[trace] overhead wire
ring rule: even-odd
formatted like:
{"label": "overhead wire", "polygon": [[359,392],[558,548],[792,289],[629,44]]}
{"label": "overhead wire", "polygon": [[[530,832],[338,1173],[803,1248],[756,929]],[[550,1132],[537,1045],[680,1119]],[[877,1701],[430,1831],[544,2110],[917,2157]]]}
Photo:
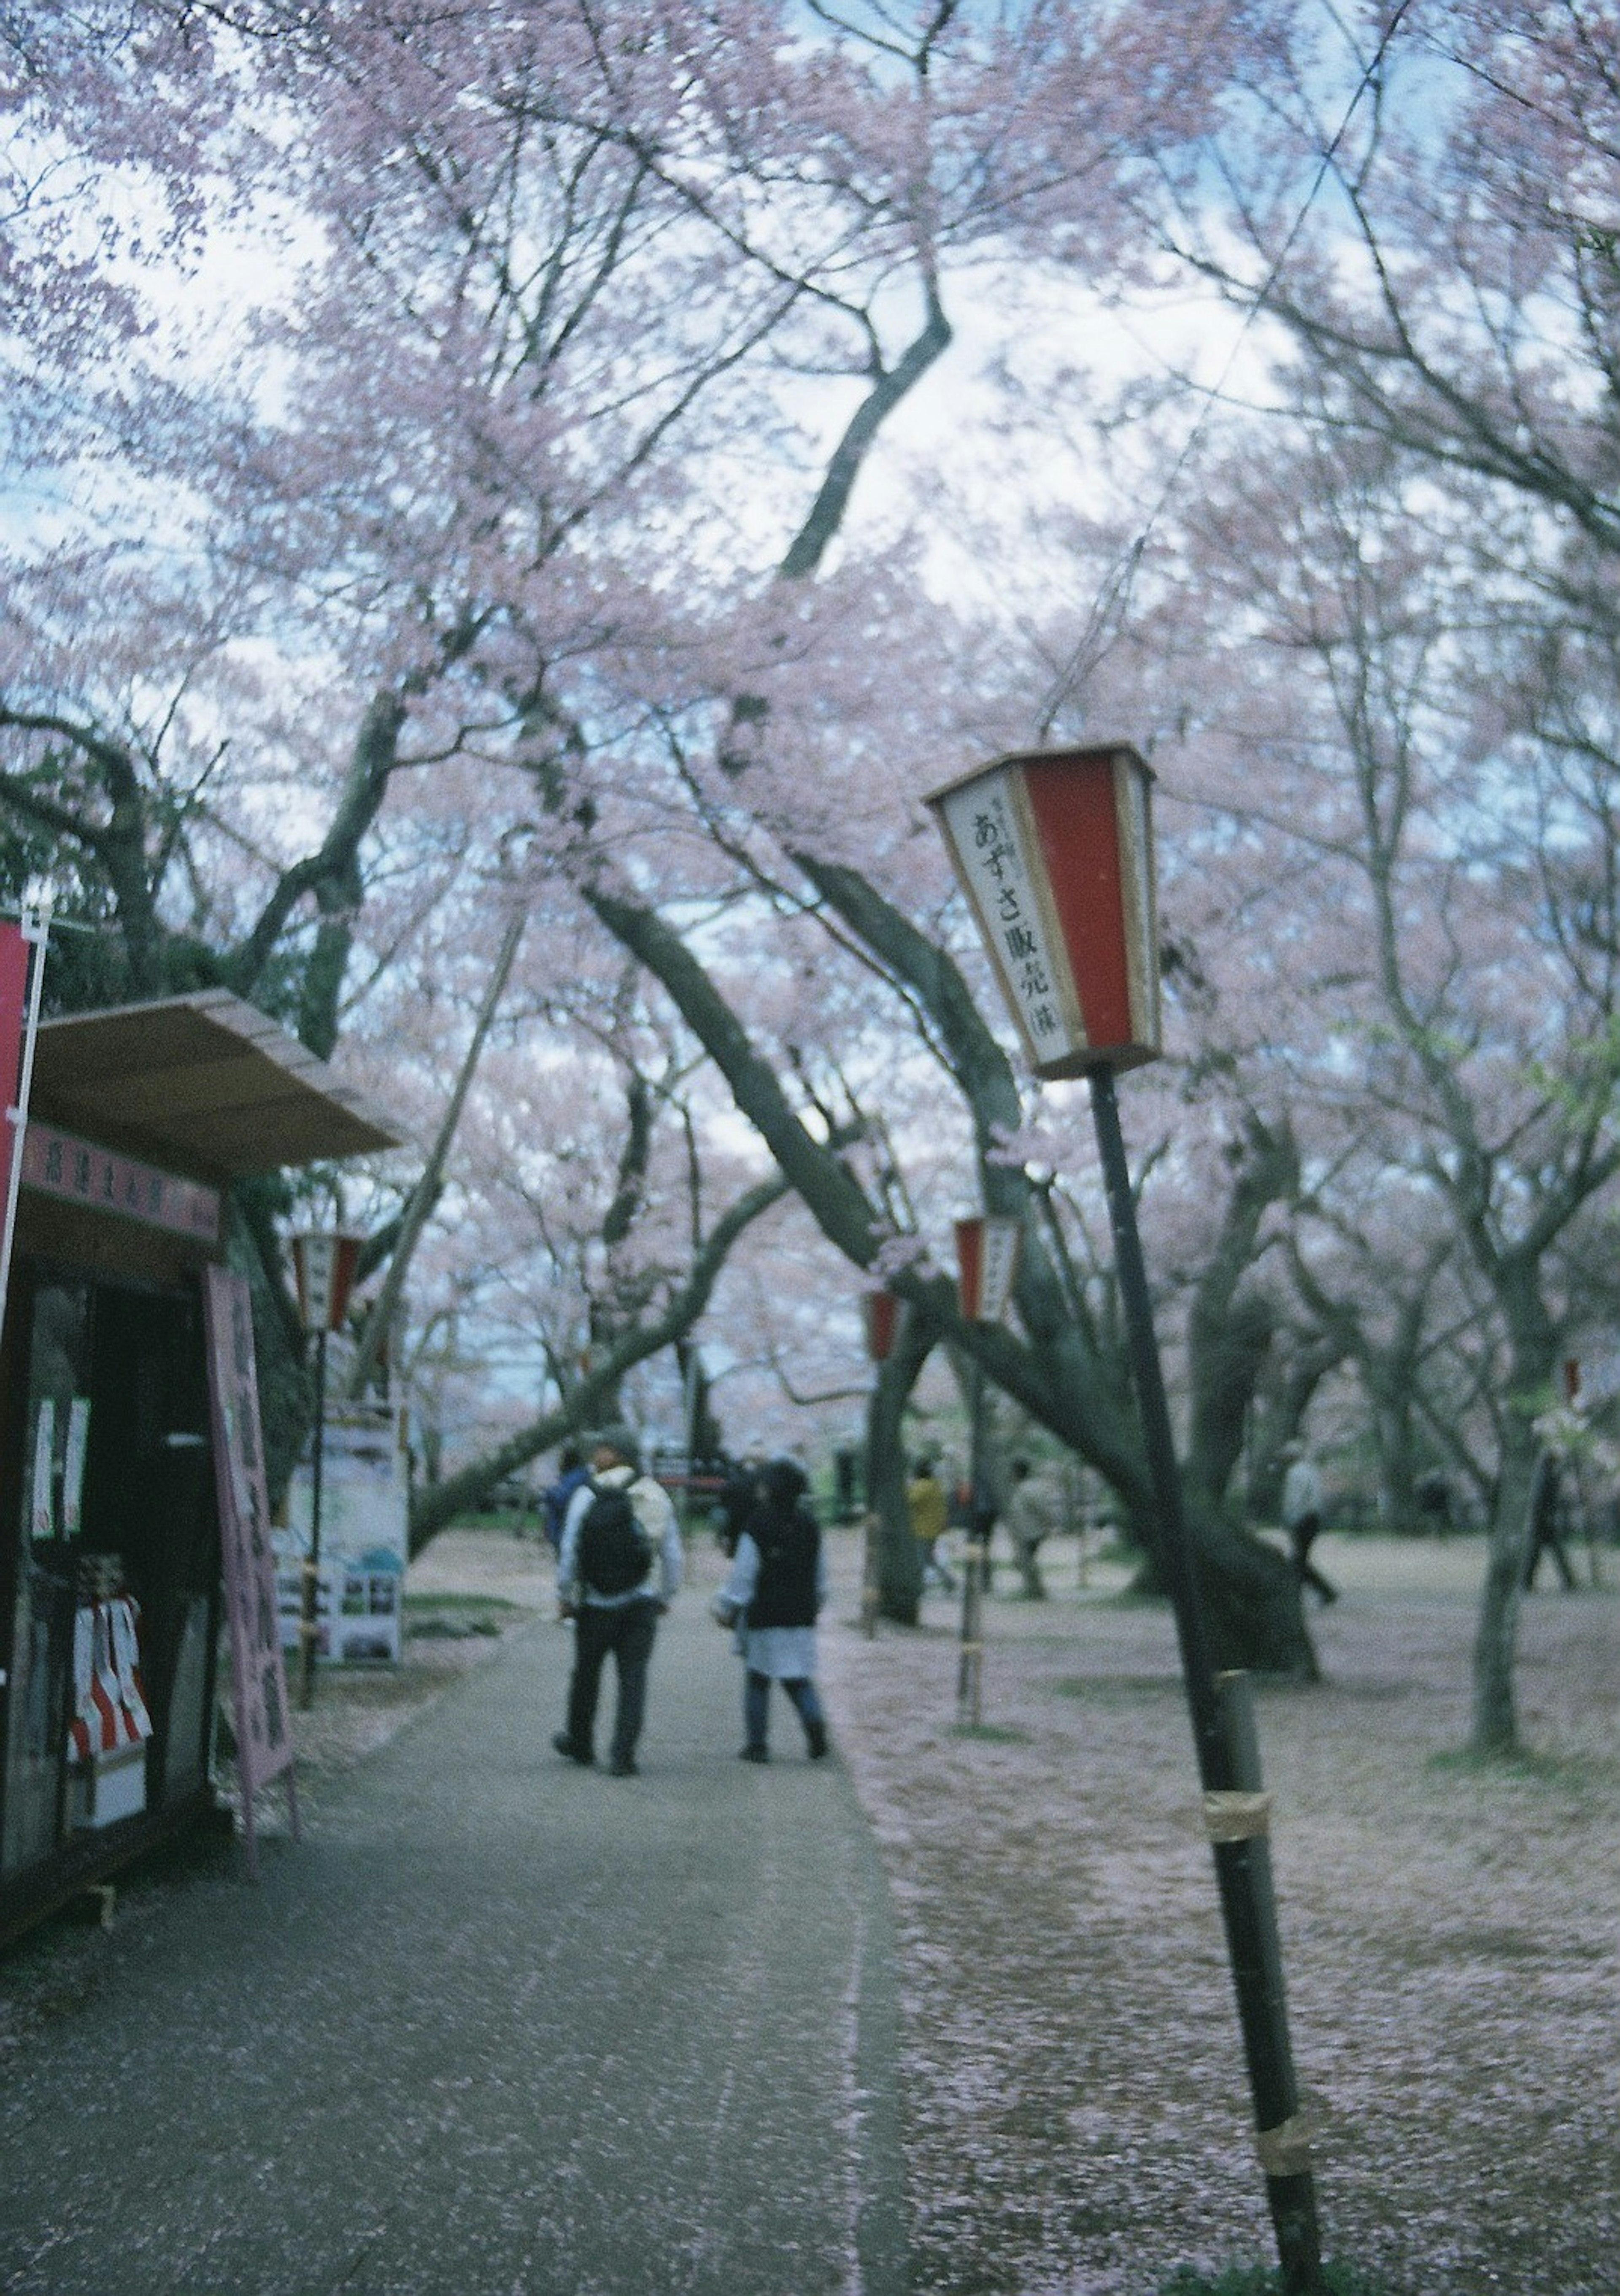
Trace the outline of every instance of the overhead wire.
{"label": "overhead wire", "polygon": [[1203,406],[1176,455],[1141,529],[1099,589],[1082,633],[1048,693],[1038,721],[1038,740],[1049,741],[1057,717],[1083,677],[1100,660],[1129,608],[1135,581],[1151,537],[1163,518],[1216,408],[1223,403],[1226,386],[1250,329],[1265,308],[1363,100],[1377,78],[1396,33],[1414,0],[1398,0],[1350,97],[1338,127],[1321,155],[1311,185],[1238,329],[1219,373],[1205,392]]}

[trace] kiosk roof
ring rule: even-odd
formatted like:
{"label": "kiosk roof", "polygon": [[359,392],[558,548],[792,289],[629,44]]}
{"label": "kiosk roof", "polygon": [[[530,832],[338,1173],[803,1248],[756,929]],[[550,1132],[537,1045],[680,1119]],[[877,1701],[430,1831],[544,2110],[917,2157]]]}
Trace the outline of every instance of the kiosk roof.
{"label": "kiosk roof", "polygon": [[207,990],[176,998],[68,1016],[41,1024],[37,1041],[30,1113],[113,1150],[216,1180],[386,1150],[404,1144],[402,1131],[274,1021],[227,990]]}

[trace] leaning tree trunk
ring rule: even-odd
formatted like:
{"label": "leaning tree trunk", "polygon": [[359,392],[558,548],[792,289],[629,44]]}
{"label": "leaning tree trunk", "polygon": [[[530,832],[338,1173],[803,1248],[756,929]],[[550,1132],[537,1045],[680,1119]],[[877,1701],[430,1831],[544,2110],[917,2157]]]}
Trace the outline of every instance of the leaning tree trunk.
{"label": "leaning tree trunk", "polygon": [[1219,1668],[1285,1676],[1302,1682],[1320,1680],[1319,1664],[1304,1618],[1300,1588],[1290,1561],[1273,1546],[1237,1529],[1189,1491],[1184,1502],[1214,1654]]}
{"label": "leaning tree trunk", "polygon": [[[1133,1525],[1153,1548],[1149,1478],[1117,1363],[1079,1323],[1035,1230],[1027,1224],[1016,1296],[1024,1339],[1003,1325],[962,1323],[950,1279],[911,1270],[894,1278],[894,1288],[930,1327],[930,1341],[947,1333],[985,1365],[986,1376],[1102,1476],[1125,1501]],[[861,1269],[870,1267],[888,1224],[840,1153],[806,1127],[775,1073],[692,951],[659,914],[622,887],[598,881],[581,888],[585,900],[611,934],[657,977],[727,1082],[740,1112],[752,1123],[828,1239]],[[855,873],[798,857],[806,873],[872,949],[914,987],[953,1050],[956,1075],[985,1143],[981,1176],[986,1209],[1027,1218],[1033,1193],[1024,1176],[991,1158],[997,1126],[1016,1128],[1021,1105],[1007,1057],[974,1008],[965,982],[950,960]],[[1203,1542],[1202,1570],[1225,1583],[1215,1605],[1223,1664],[1307,1676],[1315,1672],[1296,1582],[1280,1557],[1228,1527],[1210,1524]],[[895,1486],[880,1484],[884,1554],[895,1617],[914,1616],[918,1598],[907,1591],[916,1556],[901,1557]],[[898,1472],[893,1449],[874,1461],[880,1478]]]}

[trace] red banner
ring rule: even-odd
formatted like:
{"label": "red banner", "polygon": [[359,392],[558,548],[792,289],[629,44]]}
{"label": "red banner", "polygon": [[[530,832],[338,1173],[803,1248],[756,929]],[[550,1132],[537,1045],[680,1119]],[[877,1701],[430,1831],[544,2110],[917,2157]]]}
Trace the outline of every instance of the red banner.
{"label": "red banner", "polygon": [[0,923],[0,1097],[4,1104],[4,1139],[0,1143],[0,1207],[7,1201],[17,1126],[9,1114],[17,1105],[21,1051],[26,1016],[29,947],[18,923]]}
{"label": "red banner", "polygon": [[959,1273],[958,1293],[961,1314],[969,1320],[1001,1321],[1006,1313],[1016,1276],[1020,1231],[1018,1221],[1005,1217],[973,1217],[956,1220],[955,1234]]}
{"label": "red banner", "polygon": [[358,1264],[362,1239],[348,1234],[308,1232],[292,1236],[291,1246],[300,1317],[307,1332],[332,1333],[342,1331]]}
{"label": "red banner", "polygon": [[882,1364],[891,1354],[896,1339],[901,1302],[894,1293],[883,1291],[865,1295],[864,1304],[869,1352],[871,1361]]}

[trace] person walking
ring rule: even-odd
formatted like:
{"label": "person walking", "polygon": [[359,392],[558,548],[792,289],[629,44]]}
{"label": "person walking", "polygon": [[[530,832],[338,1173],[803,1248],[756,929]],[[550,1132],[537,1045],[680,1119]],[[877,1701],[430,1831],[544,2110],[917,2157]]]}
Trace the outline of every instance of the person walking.
{"label": "person walking", "polygon": [[572,1496],[564,1524],[557,1572],[558,1611],[575,1624],[575,1656],[568,1698],[567,1727],[553,1739],[555,1751],[570,1761],[587,1767],[594,1762],[594,1724],[602,1669],[610,1652],[617,1669],[617,1700],[609,1767],[615,1777],[636,1775],[635,1753],[643,1721],[648,1673],[659,1620],[682,1584],[683,1552],[675,1508],[659,1484],[640,1472],[638,1440],[629,1429],[612,1427],[593,1439],[590,1478]]}
{"label": "person walking", "polygon": [[1562,1539],[1566,1513],[1563,1480],[1559,1462],[1550,1452],[1543,1450],[1538,1459],[1533,1482],[1530,1513],[1530,1532],[1519,1581],[1524,1591],[1534,1589],[1542,1556],[1550,1554],[1567,1591],[1573,1591],[1578,1583]]}
{"label": "person walking", "polygon": [[811,1760],[824,1759],[830,1750],[824,1714],[816,1685],[816,1618],[827,1595],[827,1570],[821,1529],[806,1501],[807,1478],[796,1461],[780,1456],[763,1470],[760,1499],[740,1539],[728,1581],[715,1603],[715,1614],[722,1624],[734,1628],[737,1651],[743,1660],[745,1739],[740,1758],[754,1763],[767,1763],[770,1692],[773,1681],[779,1682],[798,1714]]}
{"label": "person walking", "polygon": [[917,1459],[906,1494],[912,1530],[922,1551],[922,1573],[924,1585],[952,1592],[956,1582],[937,1550],[948,1525],[948,1497],[929,1460],[924,1457]]}
{"label": "person walking", "polygon": [[1310,1562],[1310,1549],[1322,1528],[1321,1479],[1302,1442],[1294,1441],[1286,1446],[1282,1456],[1289,1463],[1283,1486],[1282,1503],[1283,1522],[1290,1541],[1295,1572],[1302,1591],[1308,1585],[1314,1588],[1325,1607],[1338,1599],[1338,1591]]}
{"label": "person walking", "polygon": [[1002,1518],[1014,1554],[1027,1597],[1032,1600],[1045,1600],[1046,1593],[1038,1562],[1039,1548],[1051,1529],[1051,1514],[1040,1491],[1032,1480],[1032,1467],[1027,1458],[1017,1457],[1010,1464],[1011,1486]]}

